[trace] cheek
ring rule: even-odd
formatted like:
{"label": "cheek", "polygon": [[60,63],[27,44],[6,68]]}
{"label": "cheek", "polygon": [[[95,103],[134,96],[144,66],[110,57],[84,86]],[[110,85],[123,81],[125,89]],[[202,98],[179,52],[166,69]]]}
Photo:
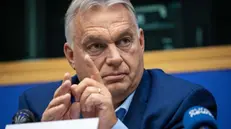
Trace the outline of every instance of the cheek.
{"label": "cheek", "polygon": [[94,58],[91,58],[93,61],[95,65],[99,71],[100,72],[105,62],[106,58],[102,56],[100,57],[92,59]]}
{"label": "cheek", "polygon": [[74,52],[73,56],[76,70],[76,74],[77,74],[79,79],[81,80],[86,77],[88,76],[86,72],[86,67],[84,59],[85,54],[84,53],[79,46],[75,46],[74,51]]}
{"label": "cheek", "polygon": [[77,75],[79,79],[80,80],[81,80],[87,76],[85,71],[84,68],[85,65],[82,57],[76,57],[75,60],[75,67],[76,69],[75,70]]}
{"label": "cheek", "polygon": [[130,66],[129,67],[133,70],[136,69],[138,64],[139,64],[141,55],[142,55],[141,50],[140,48],[136,46],[132,46],[130,50],[125,54],[124,55],[125,59],[126,57],[125,61],[126,59],[126,64]]}
{"label": "cheek", "polygon": [[131,81],[134,82],[139,75],[138,75],[143,68],[143,53],[141,47],[137,45],[138,46],[134,46],[125,54],[124,55],[125,62],[127,66],[128,66],[130,70],[130,74],[129,76]]}
{"label": "cheek", "polygon": [[79,49],[80,48],[74,50],[74,57],[73,57],[75,62],[76,68],[83,67],[84,61],[84,54],[81,53]]}

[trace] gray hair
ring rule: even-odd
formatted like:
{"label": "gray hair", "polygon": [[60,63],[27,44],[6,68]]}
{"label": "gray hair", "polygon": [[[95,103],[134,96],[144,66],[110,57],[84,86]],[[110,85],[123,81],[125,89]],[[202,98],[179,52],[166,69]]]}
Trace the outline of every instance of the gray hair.
{"label": "gray hair", "polygon": [[[71,30],[75,27],[74,25],[74,21],[75,17],[79,11],[83,11],[97,5],[111,6],[115,4],[123,4],[134,17],[134,19],[136,23],[137,27],[137,32],[138,30],[138,24],[136,19],[135,12],[134,8],[130,1],[131,0],[73,0],[70,5],[66,13],[65,18],[65,34],[67,42],[72,45],[74,34],[74,30]],[[139,36],[139,33],[138,34]]]}

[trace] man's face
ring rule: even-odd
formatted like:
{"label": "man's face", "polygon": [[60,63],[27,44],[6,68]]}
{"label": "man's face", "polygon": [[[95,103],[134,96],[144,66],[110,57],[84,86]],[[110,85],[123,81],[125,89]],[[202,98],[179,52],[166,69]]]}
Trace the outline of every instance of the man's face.
{"label": "man's face", "polygon": [[[143,62],[144,40],[143,31],[140,29],[138,32],[135,22],[135,20],[129,12],[123,5],[118,4],[107,8],[105,7],[93,7],[87,11],[78,13],[75,22],[76,29],[75,30],[75,35],[73,49],[73,60],[75,69],[79,79],[81,80],[86,77],[90,77],[92,75],[88,75],[87,67],[84,61],[85,54],[88,54],[93,61],[95,65],[99,71],[105,85],[109,90],[113,96],[119,96],[123,94],[127,95],[134,91],[138,85],[142,76],[143,72]],[[140,33],[140,37],[138,37],[138,33]]]}

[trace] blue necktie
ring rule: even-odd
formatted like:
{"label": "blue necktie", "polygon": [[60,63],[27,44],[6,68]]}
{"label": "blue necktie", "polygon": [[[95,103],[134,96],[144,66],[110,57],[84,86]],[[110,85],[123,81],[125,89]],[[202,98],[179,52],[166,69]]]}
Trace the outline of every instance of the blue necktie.
{"label": "blue necktie", "polygon": [[123,108],[120,108],[117,112],[116,110],[116,114],[117,118],[121,120],[122,122],[124,117],[124,116],[126,112],[127,111]]}

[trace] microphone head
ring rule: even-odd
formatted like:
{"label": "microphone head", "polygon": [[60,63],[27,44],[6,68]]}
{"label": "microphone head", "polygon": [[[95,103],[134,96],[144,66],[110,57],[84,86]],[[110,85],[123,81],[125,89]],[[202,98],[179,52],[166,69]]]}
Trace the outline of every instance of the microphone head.
{"label": "microphone head", "polygon": [[184,115],[183,122],[185,129],[199,129],[201,127],[206,127],[206,126],[211,128],[212,129],[217,129],[217,126],[216,121],[214,117],[211,112],[207,109],[203,107],[199,106],[195,106],[191,108],[190,108],[186,111]]}
{"label": "microphone head", "polygon": [[13,117],[12,124],[17,124],[26,123],[35,122],[36,121],[33,113],[27,109],[21,109],[23,110],[19,110]]}
{"label": "microphone head", "polygon": [[211,112],[207,109],[203,107],[199,106],[195,106],[193,107],[188,109],[185,113],[183,119],[183,124],[185,128],[186,129],[199,129],[201,127],[208,127],[212,129],[217,129],[217,124],[215,119]]}

